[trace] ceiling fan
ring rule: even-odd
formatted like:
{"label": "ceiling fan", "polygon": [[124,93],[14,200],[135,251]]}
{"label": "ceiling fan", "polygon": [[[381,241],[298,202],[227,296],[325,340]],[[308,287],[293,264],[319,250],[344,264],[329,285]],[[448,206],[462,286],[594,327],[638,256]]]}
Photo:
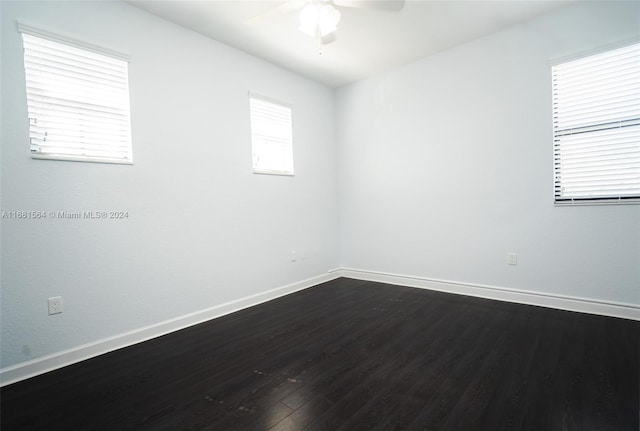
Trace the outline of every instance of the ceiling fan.
{"label": "ceiling fan", "polygon": [[277,13],[284,14],[299,11],[299,30],[306,35],[316,38],[319,45],[325,45],[335,41],[337,26],[341,17],[340,8],[354,8],[389,11],[400,11],[404,6],[405,0],[288,0],[282,4],[269,9],[246,22],[251,25],[263,20]]}

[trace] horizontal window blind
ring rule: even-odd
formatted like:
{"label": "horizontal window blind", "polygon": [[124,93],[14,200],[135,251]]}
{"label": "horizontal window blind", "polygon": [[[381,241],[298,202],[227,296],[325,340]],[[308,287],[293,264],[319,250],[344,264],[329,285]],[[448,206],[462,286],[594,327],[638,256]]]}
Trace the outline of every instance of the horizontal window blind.
{"label": "horizontal window blind", "polygon": [[115,163],[132,163],[132,150],[130,122],[128,76],[128,62],[23,32],[24,59],[31,153],[34,158],[44,158]]}
{"label": "horizontal window blind", "polygon": [[554,163],[555,203],[624,202],[640,202],[640,44],[635,44],[603,53],[552,66],[553,98]]}
{"label": "horizontal window blind", "polygon": [[251,133],[254,172],[259,173],[290,175],[294,174],[292,138],[292,111],[290,107],[274,102],[250,93],[250,111]]}

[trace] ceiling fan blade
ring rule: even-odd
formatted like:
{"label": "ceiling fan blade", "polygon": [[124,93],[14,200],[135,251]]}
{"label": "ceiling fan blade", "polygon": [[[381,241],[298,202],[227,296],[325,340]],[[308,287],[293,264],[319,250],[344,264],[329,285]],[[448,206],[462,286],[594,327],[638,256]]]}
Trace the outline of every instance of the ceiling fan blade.
{"label": "ceiling fan blade", "polygon": [[245,24],[251,26],[255,26],[272,17],[279,14],[287,14],[295,11],[302,8],[307,4],[308,0],[288,0],[277,6],[272,7],[257,15],[244,21]]}
{"label": "ceiling fan blade", "polygon": [[399,11],[404,7],[405,0],[333,0],[334,4],[341,7],[358,8],[378,10]]}

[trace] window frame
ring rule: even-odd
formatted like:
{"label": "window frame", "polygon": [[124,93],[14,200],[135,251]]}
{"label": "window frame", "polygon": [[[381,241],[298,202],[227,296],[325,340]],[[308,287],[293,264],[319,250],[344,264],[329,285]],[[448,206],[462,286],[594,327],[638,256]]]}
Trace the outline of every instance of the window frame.
{"label": "window frame", "polygon": [[[575,62],[582,62],[591,58],[598,62],[597,57],[620,49],[633,48],[640,49],[640,40],[629,40],[622,43],[609,46],[572,56],[553,60],[549,62],[551,79],[552,119],[553,169],[554,205],[561,206],[640,204],[640,192],[626,195],[619,192],[608,195],[602,192],[597,195],[589,195],[585,192],[580,196],[569,196],[563,197],[560,157],[561,147],[560,138],[564,136],[584,134],[589,137],[595,136],[599,132],[603,132],[609,129],[616,129],[616,127],[605,127],[610,124],[619,124],[617,128],[621,130],[627,127],[640,127],[640,115],[627,119],[621,114],[612,121],[604,120],[590,124],[589,126],[583,125],[574,128],[579,130],[575,133],[567,133],[571,128],[561,128],[557,126],[557,99],[556,68]],[[632,137],[632,152],[636,149],[635,144],[640,146],[640,142],[635,142]],[[599,104],[588,105],[598,107],[605,105],[604,100]],[[588,98],[588,92],[579,95],[583,98]],[[637,181],[632,180],[632,186],[637,185]],[[612,175],[613,170],[607,171]],[[630,133],[637,133],[634,129]],[[612,141],[608,138],[606,142]],[[622,181],[616,184],[621,185]],[[586,145],[582,143],[577,145]]]}
{"label": "window frame", "polygon": [[[129,56],[104,48],[71,38],[53,33],[18,22],[17,28],[22,37],[23,60],[29,127],[31,159],[133,165],[133,147],[131,125],[131,110],[129,80]],[[60,44],[69,49],[84,51],[88,56],[82,60],[101,62],[101,57],[110,62],[115,62],[123,75],[114,85],[118,85],[121,101],[114,105],[109,105],[105,101],[96,99],[99,114],[97,118],[97,122],[104,122],[106,110],[114,110],[122,119],[106,124],[107,130],[115,124],[121,128],[119,133],[108,132],[105,136],[105,157],[98,154],[101,150],[92,152],[86,148],[91,145],[99,147],[100,144],[90,144],[97,132],[96,125],[88,125],[77,118],[87,114],[87,108],[78,108],[75,119],[76,123],[64,129],[77,134],[86,133],[89,138],[78,137],[69,139],[69,152],[60,151],[61,146],[51,146],[47,152],[47,145],[42,145],[41,151],[34,150],[47,140],[39,140],[37,134],[41,132],[38,128],[35,111],[42,110],[46,112],[44,120],[52,118],[47,116],[62,111],[48,110],[36,100],[47,96],[39,96],[29,88],[30,80],[39,72],[38,67],[30,69],[27,65],[27,51],[25,37],[30,38],[37,38],[49,43]],[[60,97],[51,98],[51,102],[63,101],[62,110],[67,109],[78,102],[72,98],[66,99],[62,92]],[[87,81],[89,86],[97,86],[98,81],[106,75],[102,73],[96,78]],[[81,60],[71,58],[68,63],[58,63],[72,67]],[[71,81],[78,70],[73,70],[67,75],[59,75]],[[73,92],[80,85],[76,82],[70,82],[68,88]],[[116,155],[117,149],[122,149],[122,157]],[[86,154],[76,154],[75,152],[86,150]],[[54,126],[64,124],[53,121]],[[39,57],[38,61],[44,61],[44,57]],[[62,140],[57,143],[66,143]],[[120,141],[115,140],[120,137]]]}
{"label": "window frame", "polygon": [[[287,176],[291,177],[295,176],[295,168],[293,134],[293,107],[292,105],[255,92],[248,91],[249,110],[250,136],[252,156],[252,168],[254,174],[274,175],[281,176]],[[254,114],[252,108],[252,100],[256,100],[277,106],[281,108],[286,108],[289,112],[289,141],[287,145],[291,160],[290,169],[261,168],[256,165],[256,146],[254,140]]]}

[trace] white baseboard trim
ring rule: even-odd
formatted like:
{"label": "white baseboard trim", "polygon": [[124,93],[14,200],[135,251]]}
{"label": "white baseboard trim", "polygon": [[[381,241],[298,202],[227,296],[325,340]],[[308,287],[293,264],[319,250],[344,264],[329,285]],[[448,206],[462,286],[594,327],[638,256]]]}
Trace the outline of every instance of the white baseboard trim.
{"label": "white baseboard trim", "polygon": [[228,314],[275,299],[340,277],[340,270],[332,270],[325,274],[280,287],[202,310],[131,331],[66,350],[0,369],[0,387],[51,371],[106,353],[136,344],[151,339]]}
{"label": "white baseboard trim", "polygon": [[339,272],[342,277],[392,284],[484,298],[578,312],[622,318],[640,321],[640,306],[626,303],[617,303],[591,299],[551,294],[484,285],[403,275],[358,269],[343,268]]}
{"label": "white baseboard trim", "polygon": [[219,317],[342,277],[425,289],[497,300],[620,318],[640,321],[640,307],[633,304],[618,303],[582,298],[549,294],[484,285],[395,274],[375,271],[346,268],[336,268],[325,274],[273,289],[155,324],[18,364],[0,369],[0,386],[4,386],[97,356],[151,339]]}

